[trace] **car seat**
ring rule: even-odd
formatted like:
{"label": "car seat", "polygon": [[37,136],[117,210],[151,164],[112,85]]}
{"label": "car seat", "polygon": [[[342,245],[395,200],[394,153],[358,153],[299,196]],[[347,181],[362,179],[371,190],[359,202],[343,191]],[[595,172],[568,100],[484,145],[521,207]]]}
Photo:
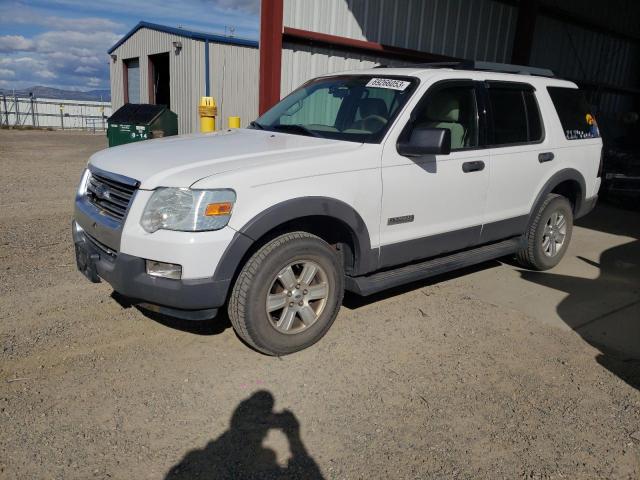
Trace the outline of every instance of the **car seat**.
{"label": "car seat", "polygon": [[451,148],[456,149],[465,148],[467,133],[464,127],[460,122],[460,102],[456,95],[451,92],[442,91],[437,93],[429,99],[424,120],[421,124],[430,128],[445,128],[450,130],[451,134]]}
{"label": "car seat", "polygon": [[373,133],[377,132],[387,124],[388,120],[388,111],[387,106],[384,100],[379,98],[363,98],[358,105],[358,112],[361,119],[353,123],[352,129],[363,130]]}

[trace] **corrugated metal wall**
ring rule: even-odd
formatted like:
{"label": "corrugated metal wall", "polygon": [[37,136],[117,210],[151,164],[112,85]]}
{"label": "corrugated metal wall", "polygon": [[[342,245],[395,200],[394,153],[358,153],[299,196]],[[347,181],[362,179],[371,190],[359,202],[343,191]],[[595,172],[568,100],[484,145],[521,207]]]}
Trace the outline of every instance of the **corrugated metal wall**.
{"label": "corrugated metal wall", "polygon": [[546,66],[563,76],[576,79],[583,78],[612,85],[625,86],[631,86],[636,83],[640,74],[639,64],[640,58],[640,48],[638,44],[602,33],[598,33],[573,25],[569,25],[547,17],[540,16],[537,21],[531,60],[534,65]]}
{"label": "corrugated metal wall", "polygon": [[[122,106],[124,101],[123,82],[123,60],[138,57],[140,61],[141,83],[140,81],[141,101],[148,102],[149,96],[148,63],[148,55],[170,52],[170,94],[171,108],[178,116],[179,133],[191,133],[199,131],[199,120],[197,108],[201,96],[205,96],[205,42],[145,28],[141,28],[113,52],[117,57],[115,62],[111,61],[111,81],[112,103],[114,110]],[[209,43],[211,95],[215,97],[221,111],[217,125],[221,128],[227,127],[227,116],[234,114],[241,115],[242,121],[255,119],[257,115],[258,97],[258,48]],[[177,54],[171,44],[175,41],[181,41],[182,48]]]}
{"label": "corrugated metal wall", "polygon": [[[204,43],[186,38],[144,28],[139,30],[113,52],[117,57],[116,61],[111,63],[111,81],[112,103],[114,110],[120,107],[124,102],[122,60],[139,57],[140,63],[141,80],[140,85],[141,101],[148,102],[149,96],[148,61],[148,55],[170,52],[170,75],[171,87],[170,96],[171,108],[178,116],[179,133],[188,133],[196,130],[198,125],[197,106],[200,96],[204,95],[205,88],[204,75]],[[172,42],[180,41],[183,46],[179,53],[175,53]]]}
{"label": "corrugated metal wall", "polygon": [[565,0],[561,1],[557,0],[541,0],[541,5],[558,8],[559,7],[566,12],[577,17],[586,19],[594,24],[603,26],[629,36],[640,37],[640,22],[638,22],[638,16],[640,4],[637,0],[577,0],[569,1]]}
{"label": "corrugated metal wall", "polygon": [[224,128],[228,126],[228,116],[240,116],[242,128],[251,121],[256,119],[258,115],[259,69],[259,50],[255,48],[250,48],[224,44],[209,44],[209,55],[210,75],[212,83],[211,95],[218,101],[218,128]]}
{"label": "corrugated metal wall", "polygon": [[[636,42],[593,31],[540,15],[537,20],[531,59],[531,64],[550,68],[559,76],[581,82],[595,83],[637,89],[640,85],[640,45]],[[637,105],[633,95],[609,91],[605,89],[594,88],[589,91],[589,98],[597,110],[598,120],[604,135],[614,137],[620,135],[625,128],[621,118],[622,113],[637,110]]]}
{"label": "corrugated metal wall", "polygon": [[[284,0],[284,25],[289,27],[381,43],[387,45],[462,58],[473,58],[487,61],[506,62],[510,60],[517,13],[515,7],[491,0],[324,0],[320,2],[312,0]],[[393,64],[387,59],[383,60],[370,56],[346,55],[340,51],[286,44],[283,53],[283,68],[282,93],[286,94],[293,88],[316,74],[353,68],[363,68],[374,63]]]}
{"label": "corrugated metal wall", "polygon": [[517,13],[515,7],[490,0],[325,0],[321,1],[307,0],[284,0],[284,25],[290,27],[362,40],[366,40],[394,46],[457,57],[502,62],[509,58]]}
{"label": "corrugated metal wall", "polygon": [[282,98],[306,81],[310,79],[326,73],[369,68],[381,63],[392,66],[404,63],[369,55],[358,54],[325,48],[290,44],[283,44],[282,60],[281,93]]}

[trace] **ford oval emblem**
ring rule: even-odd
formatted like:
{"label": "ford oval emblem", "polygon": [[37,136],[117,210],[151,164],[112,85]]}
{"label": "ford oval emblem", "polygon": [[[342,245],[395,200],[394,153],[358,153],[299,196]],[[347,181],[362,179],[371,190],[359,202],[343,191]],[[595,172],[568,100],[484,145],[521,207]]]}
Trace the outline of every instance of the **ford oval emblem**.
{"label": "ford oval emblem", "polygon": [[108,188],[103,185],[99,185],[95,187],[95,195],[100,199],[109,199],[110,197],[110,193],[108,189]]}

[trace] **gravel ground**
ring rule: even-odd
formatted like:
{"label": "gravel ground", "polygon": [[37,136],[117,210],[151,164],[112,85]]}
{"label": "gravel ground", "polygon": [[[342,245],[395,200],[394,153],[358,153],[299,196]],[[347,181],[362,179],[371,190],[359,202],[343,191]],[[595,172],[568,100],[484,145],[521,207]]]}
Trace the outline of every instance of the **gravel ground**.
{"label": "gravel ground", "polygon": [[572,246],[561,266],[546,274],[530,274],[509,263],[494,262],[366,299],[349,296],[328,336],[310,349],[284,358],[270,358],[254,352],[238,340],[225,318],[199,324],[145,314],[114,296],[107,284],[92,285],[76,272],[69,229],[75,185],[89,154],[106,146],[104,136],[77,133],[0,131],[0,355],[0,478],[113,478],[120,479],[205,478],[417,478],[640,479],[640,215],[602,206],[575,229]]}

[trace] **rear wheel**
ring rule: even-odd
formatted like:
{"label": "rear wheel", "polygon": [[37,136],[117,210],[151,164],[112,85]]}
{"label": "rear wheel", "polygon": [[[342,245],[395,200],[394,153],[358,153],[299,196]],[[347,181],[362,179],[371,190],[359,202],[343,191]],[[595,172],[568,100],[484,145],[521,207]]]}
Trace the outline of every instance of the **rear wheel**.
{"label": "rear wheel", "polygon": [[331,246],[318,237],[305,232],[294,232],[282,235],[268,242],[249,259],[242,269],[233,288],[228,310],[232,324],[238,335],[250,345],[262,352],[271,355],[283,355],[303,349],[317,342],[329,329],[336,317],[342,301],[344,286],[343,270],[338,256]]}
{"label": "rear wheel", "polygon": [[517,255],[518,262],[526,268],[543,271],[552,268],[558,264],[565,254],[571,239],[573,223],[573,216],[571,204],[565,197],[555,194],[549,194],[537,211],[525,237],[526,245]]}

